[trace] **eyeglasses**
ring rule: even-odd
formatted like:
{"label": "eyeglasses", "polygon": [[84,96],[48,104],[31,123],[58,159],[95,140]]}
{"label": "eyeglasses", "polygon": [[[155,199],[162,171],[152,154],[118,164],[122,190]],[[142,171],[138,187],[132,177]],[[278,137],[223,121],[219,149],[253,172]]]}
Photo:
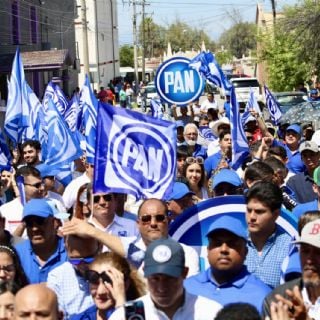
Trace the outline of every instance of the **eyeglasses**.
{"label": "eyeglasses", "polygon": [[94,203],[96,203],[100,202],[100,199],[102,198],[105,199],[103,200],[107,202],[111,201],[113,196],[111,195],[113,194],[106,194],[104,195],[94,195],[93,200]]}
{"label": "eyeglasses", "polygon": [[85,264],[89,264],[93,262],[94,260],[94,256],[88,256],[90,257],[76,258],[68,258],[68,261],[73,265],[77,266],[83,263]]}
{"label": "eyeglasses", "polygon": [[32,184],[24,183],[25,187],[27,184],[27,186],[31,186],[37,188],[38,189],[45,184],[42,182],[37,182],[39,183]]}
{"label": "eyeglasses", "polygon": [[188,164],[192,164],[196,163],[199,164],[203,164],[204,162],[203,158],[201,157],[187,157],[186,159],[186,163]]}
{"label": "eyeglasses", "polygon": [[113,283],[110,277],[107,275],[105,271],[104,271],[101,273],[99,273],[93,270],[86,270],[84,276],[84,277],[90,284],[95,285],[99,285],[100,279],[101,279],[103,283],[109,283],[112,285]]}
{"label": "eyeglasses", "polygon": [[3,270],[5,272],[11,272],[15,271],[15,267],[14,264],[12,264],[8,265],[0,266],[0,270]]}
{"label": "eyeglasses", "polygon": [[140,222],[146,223],[150,223],[153,217],[158,223],[160,222],[164,222],[166,219],[166,215],[162,214],[158,214],[154,215],[143,215],[138,218],[142,221]]}
{"label": "eyeglasses", "polygon": [[35,216],[29,216],[24,219],[24,221],[26,225],[26,227],[30,228],[31,227],[35,224],[39,226],[43,226],[48,219],[48,218],[41,217]]}

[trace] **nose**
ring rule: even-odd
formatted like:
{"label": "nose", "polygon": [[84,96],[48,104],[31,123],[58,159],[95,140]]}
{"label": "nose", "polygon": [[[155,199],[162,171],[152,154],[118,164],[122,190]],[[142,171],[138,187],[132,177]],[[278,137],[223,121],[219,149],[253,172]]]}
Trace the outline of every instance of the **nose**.
{"label": "nose", "polygon": [[0,271],[0,279],[6,279],[7,277],[7,276],[4,270],[2,268]]}
{"label": "nose", "polygon": [[229,245],[228,247],[227,242],[226,244],[225,242],[221,244],[220,249],[221,252],[228,252],[229,250]]}
{"label": "nose", "polygon": [[99,284],[97,288],[97,294],[101,294],[100,295],[108,293],[109,291],[106,286],[100,278]]}
{"label": "nose", "polygon": [[8,319],[8,312],[5,307],[6,306],[0,306],[0,319]]}

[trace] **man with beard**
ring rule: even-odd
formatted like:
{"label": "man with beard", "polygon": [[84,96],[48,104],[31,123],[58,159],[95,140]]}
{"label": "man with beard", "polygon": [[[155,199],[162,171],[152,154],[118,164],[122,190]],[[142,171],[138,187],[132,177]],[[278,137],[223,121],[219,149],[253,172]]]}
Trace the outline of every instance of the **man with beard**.
{"label": "man with beard", "polygon": [[197,143],[198,137],[198,129],[196,125],[192,123],[188,123],[184,128],[184,132],[185,144],[188,148],[188,155],[190,156],[197,157],[201,157],[205,160],[207,156],[206,149],[199,144]]}
{"label": "man with beard", "polygon": [[294,243],[301,245],[300,246],[300,259],[302,270],[302,278],[296,279],[288,282],[275,288],[265,300],[264,305],[264,314],[270,316],[270,308],[275,301],[280,301],[287,306],[287,311],[289,319],[311,319],[320,320],[320,219],[317,219],[306,224],[302,230],[300,239]]}
{"label": "man with beard", "polygon": [[41,145],[39,141],[35,140],[28,140],[23,143],[21,148],[24,161],[26,165],[35,166],[41,163],[40,158],[41,149]]}

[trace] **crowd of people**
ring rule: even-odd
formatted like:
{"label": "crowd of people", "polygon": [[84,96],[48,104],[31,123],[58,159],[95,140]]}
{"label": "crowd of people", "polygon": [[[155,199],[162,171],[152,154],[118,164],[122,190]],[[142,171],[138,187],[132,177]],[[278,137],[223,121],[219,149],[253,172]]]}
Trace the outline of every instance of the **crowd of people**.
{"label": "crowd of people", "polygon": [[[266,320],[320,320],[320,143],[312,123],[280,123],[277,127],[253,110],[243,125],[251,152],[239,168],[233,168],[230,117],[230,96],[221,107],[215,100],[213,93],[209,92],[203,102],[195,101],[187,107],[172,106],[172,121],[176,122],[177,138],[177,170],[172,192],[167,199],[148,198],[137,202],[124,193],[93,193],[93,165],[87,162],[85,153],[73,163],[73,180],[65,187],[57,178],[59,171],[41,162],[41,143],[29,139],[13,151],[12,169],[1,170],[0,192],[0,313],[5,320],[22,318],[123,320],[127,319],[220,320]],[[246,205],[245,222],[227,211],[220,215],[207,228],[207,269],[200,264],[199,250],[170,238],[170,228],[187,209],[210,198],[225,197],[233,195],[243,196]],[[122,107],[129,107],[134,92],[129,85],[118,87],[111,82],[107,89],[103,88],[96,94],[101,101],[111,104],[117,100]],[[295,237],[277,223],[282,210],[286,210],[298,223],[299,237]],[[203,134],[205,128],[211,132],[209,136]]]}

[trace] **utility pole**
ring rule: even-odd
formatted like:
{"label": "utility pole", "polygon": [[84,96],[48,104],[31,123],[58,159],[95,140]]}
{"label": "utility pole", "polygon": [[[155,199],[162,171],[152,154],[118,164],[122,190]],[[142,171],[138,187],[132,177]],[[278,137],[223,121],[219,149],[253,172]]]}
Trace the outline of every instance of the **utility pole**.
{"label": "utility pole", "polygon": [[144,83],[145,79],[145,0],[142,0],[142,80]]}
{"label": "utility pole", "polygon": [[137,86],[139,82],[138,71],[138,62],[137,43],[137,21],[136,6],[136,2],[137,1],[133,0],[133,34],[134,52],[134,78],[136,86]]}
{"label": "utility pole", "polygon": [[85,0],[81,0],[81,10],[82,16],[81,14],[82,20],[82,30],[83,52],[83,57],[84,73],[90,76],[89,71],[89,59],[88,44],[87,25],[86,9],[86,5]]}

